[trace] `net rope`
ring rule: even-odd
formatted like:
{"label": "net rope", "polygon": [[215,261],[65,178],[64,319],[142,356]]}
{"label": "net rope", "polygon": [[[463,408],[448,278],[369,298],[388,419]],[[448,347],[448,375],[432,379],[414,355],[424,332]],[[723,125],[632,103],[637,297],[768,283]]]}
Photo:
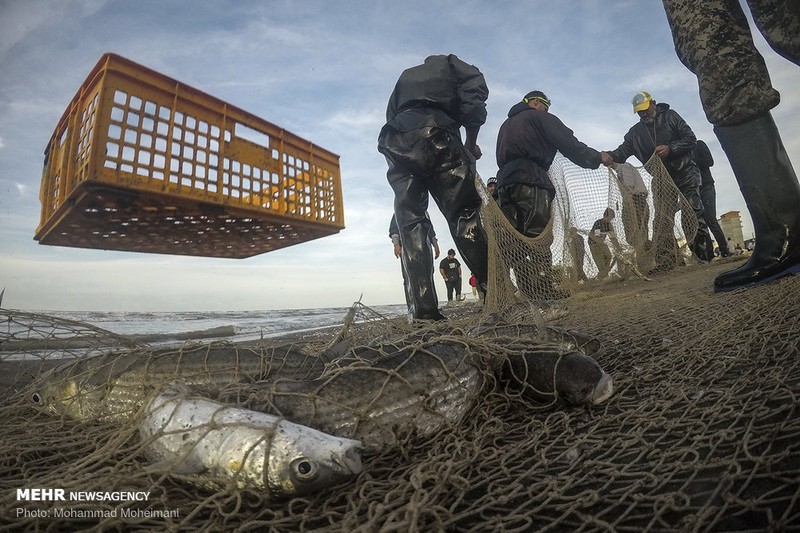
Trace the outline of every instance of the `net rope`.
{"label": "net rope", "polygon": [[[658,156],[654,154],[643,167],[627,166],[640,181],[639,189],[633,190],[621,179],[622,168],[593,170],[578,167],[558,153],[549,171],[549,177],[555,189],[549,224],[538,237],[528,238],[516,231],[478,179],[478,187],[483,199],[482,220],[490,245],[486,310],[497,310],[510,301],[530,299],[555,299],[567,297],[588,282],[593,283],[637,277],[644,278],[653,273],[671,270],[688,262],[691,256],[686,243],[692,241],[697,230],[697,222],[690,205],[678,189]],[[591,235],[595,222],[603,217],[607,209],[613,211],[612,232],[606,232],[601,239]]]}
{"label": "net rope", "polygon": [[[330,531],[780,531],[800,528],[800,320],[798,313],[800,277],[790,277],[750,290],[713,294],[713,277],[739,264],[735,257],[700,265],[675,249],[675,269],[626,277],[619,261],[605,280],[592,280],[591,253],[586,256],[588,282],[571,277],[563,249],[568,225],[587,232],[600,211],[617,205],[617,176],[605,171],[585,174],[564,164],[564,183],[585,180],[587,185],[564,185],[549,236],[534,241],[513,235],[487,197],[483,216],[495,260],[486,304],[466,302],[446,308],[448,322],[409,323],[403,318],[384,318],[357,302],[341,330],[246,343],[188,343],[166,347],[128,346],[95,327],[44,316],[2,309],[2,318],[13,325],[0,338],[2,381],[0,413],[0,528],[5,530]],[[337,381],[353,376],[361,388],[354,416],[365,416],[367,405],[394,399],[422,368],[441,368],[442,384],[465,377],[478,386],[444,398],[460,409],[454,419],[443,418],[425,433],[398,433],[395,441],[371,446],[362,453],[364,469],[358,476],[312,495],[277,499],[260,490],[200,486],[175,472],[149,469],[138,429],[142,411],[134,409],[123,421],[100,417],[78,419],[46,410],[31,399],[42,387],[39,363],[53,360],[53,352],[38,341],[20,358],[1,348],[22,338],[94,338],[89,359],[84,348],[59,346],[60,361],[94,361],[80,370],[87,374],[123,356],[139,361],[121,376],[110,373],[102,386],[167,386],[176,376],[175,361],[181,361],[181,371],[230,404],[252,405],[252,383],[311,382],[315,387],[293,392],[318,400]],[[505,383],[501,362],[531,354],[561,356],[567,339],[615,378],[615,394],[599,405],[568,405],[553,388],[561,357],[533,396]],[[558,302],[519,301],[515,270],[546,246],[564,274],[539,287],[569,291],[571,296]],[[60,487],[68,491],[148,491],[149,500],[123,503],[111,501],[18,502],[17,488]],[[633,247],[617,219],[621,253],[643,273],[654,258]],[[680,206],[672,213],[668,234],[679,241],[685,238]],[[470,375],[452,361],[463,356],[477,372]],[[56,506],[80,511],[68,516],[52,516]],[[643,172],[650,193],[658,170]],[[280,406],[281,395],[271,388],[269,400]],[[374,381],[375,369],[381,370],[380,386],[366,387]],[[123,517],[121,508],[136,508],[141,513]],[[424,404],[423,414],[440,413],[435,406]],[[23,513],[45,508],[47,518]]]}

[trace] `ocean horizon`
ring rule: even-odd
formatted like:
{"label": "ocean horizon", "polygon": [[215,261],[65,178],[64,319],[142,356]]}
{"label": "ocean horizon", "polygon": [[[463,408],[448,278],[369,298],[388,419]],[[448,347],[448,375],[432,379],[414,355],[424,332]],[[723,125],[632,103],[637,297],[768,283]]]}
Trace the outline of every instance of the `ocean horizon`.
{"label": "ocean horizon", "polygon": [[[30,312],[82,322],[121,335],[155,343],[220,337],[228,340],[239,341],[267,338],[336,326],[342,324],[350,306],[298,309],[230,311],[37,311]],[[368,306],[374,311],[388,318],[395,318],[406,314],[406,303]]]}

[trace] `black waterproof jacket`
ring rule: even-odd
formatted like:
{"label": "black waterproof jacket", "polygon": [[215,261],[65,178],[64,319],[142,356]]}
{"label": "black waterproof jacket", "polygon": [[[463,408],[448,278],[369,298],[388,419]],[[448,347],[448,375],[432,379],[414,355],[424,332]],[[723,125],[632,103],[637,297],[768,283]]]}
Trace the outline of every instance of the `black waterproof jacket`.
{"label": "black waterproof jacket", "polygon": [[669,145],[670,153],[668,157],[662,160],[666,169],[676,183],[681,183],[693,174],[698,172],[697,168],[692,159],[692,153],[696,143],[696,136],[682,117],[665,103],[658,103],[654,124],[650,125],[638,122],[626,133],[622,144],[610,154],[617,163],[624,163],[632,154],[643,164],[647,162],[653,154],[657,145]]}
{"label": "black waterproof jacket", "polygon": [[497,139],[496,156],[499,169],[497,176],[499,189],[514,184],[521,183],[555,191],[547,173],[557,151],[581,167],[595,169],[601,165],[600,153],[577,140],[572,131],[556,116],[547,112],[532,109],[523,101],[509,109],[508,117],[499,130]]}
{"label": "black waterproof jacket", "polygon": [[481,71],[451,54],[449,55],[433,55],[426,58],[424,64],[406,69],[400,76],[390,97],[387,108],[385,129],[390,128],[399,133],[429,127],[452,128],[474,128],[483,125],[487,116],[485,103],[488,97],[488,89]]}
{"label": "black waterproof jacket", "polygon": [[714,160],[709,148],[704,141],[698,139],[695,147],[693,151],[693,159],[700,171],[702,181],[701,187],[706,187],[714,185],[714,181],[710,169],[710,167],[714,165]]}

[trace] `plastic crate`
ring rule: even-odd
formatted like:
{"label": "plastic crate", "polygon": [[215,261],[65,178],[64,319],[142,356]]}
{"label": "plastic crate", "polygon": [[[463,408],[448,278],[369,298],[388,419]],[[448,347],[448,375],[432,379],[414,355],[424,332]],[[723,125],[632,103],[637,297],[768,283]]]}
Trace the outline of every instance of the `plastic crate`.
{"label": "plastic crate", "polygon": [[47,147],[40,192],[41,219],[34,238],[42,244],[169,254],[244,258],[339,232],[344,226],[341,185],[338,156],[283,129],[223,101],[117,55],[105,54],[93,69],[63,115]]}

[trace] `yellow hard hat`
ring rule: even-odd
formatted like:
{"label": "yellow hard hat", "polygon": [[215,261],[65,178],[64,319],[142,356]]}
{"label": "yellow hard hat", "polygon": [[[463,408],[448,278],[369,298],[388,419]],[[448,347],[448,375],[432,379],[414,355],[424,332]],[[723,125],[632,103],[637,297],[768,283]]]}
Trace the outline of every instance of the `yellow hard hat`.
{"label": "yellow hard hat", "polygon": [[653,98],[648,92],[642,91],[635,94],[631,101],[634,108],[634,114],[644,110],[648,109]]}

